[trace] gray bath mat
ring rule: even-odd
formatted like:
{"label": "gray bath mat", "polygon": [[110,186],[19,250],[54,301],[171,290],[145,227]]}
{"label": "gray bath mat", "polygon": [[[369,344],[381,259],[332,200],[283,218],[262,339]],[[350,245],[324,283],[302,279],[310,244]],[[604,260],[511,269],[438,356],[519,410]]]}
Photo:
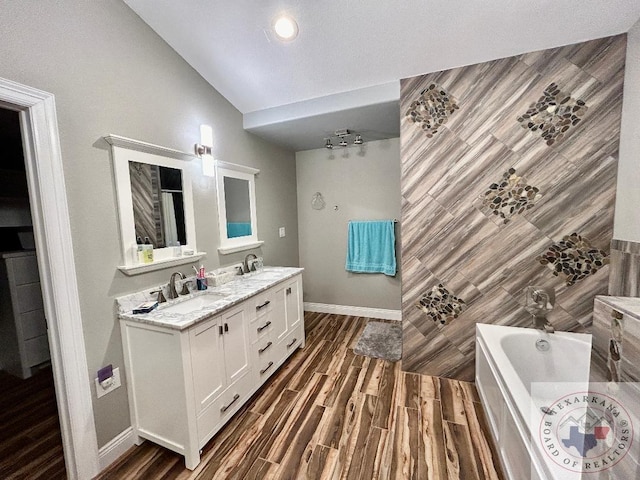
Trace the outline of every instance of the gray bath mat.
{"label": "gray bath mat", "polygon": [[395,323],[377,322],[368,322],[354,349],[355,354],[378,358],[394,362],[400,360],[402,352],[402,330],[400,322]]}

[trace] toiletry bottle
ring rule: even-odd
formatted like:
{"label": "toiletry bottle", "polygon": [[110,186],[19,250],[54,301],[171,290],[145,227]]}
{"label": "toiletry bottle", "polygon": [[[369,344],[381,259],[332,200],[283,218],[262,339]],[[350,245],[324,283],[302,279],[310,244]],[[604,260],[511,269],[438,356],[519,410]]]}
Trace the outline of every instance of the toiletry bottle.
{"label": "toiletry bottle", "polygon": [[143,263],[153,263],[153,246],[150,241],[149,237],[145,237],[145,243],[143,246]]}
{"label": "toiletry bottle", "polygon": [[197,273],[197,289],[200,290],[206,290],[207,288],[207,281],[205,271],[205,269],[203,265],[201,265],[200,268]]}
{"label": "toiletry bottle", "polygon": [[137,247],[136,254],[137,263],[146,263],[144,262],[143,249],[143,242],[141,237],[137,235],[136,239],[136,243]]}

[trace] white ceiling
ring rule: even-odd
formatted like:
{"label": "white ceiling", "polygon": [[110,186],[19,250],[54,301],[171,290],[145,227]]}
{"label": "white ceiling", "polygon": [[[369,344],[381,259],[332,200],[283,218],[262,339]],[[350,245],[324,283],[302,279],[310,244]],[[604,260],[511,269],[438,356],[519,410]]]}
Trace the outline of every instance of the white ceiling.
{"label": "white ceiling", "polygon": [[[369,139],[399,134],[397,106],[388,125],[372,122],[372,106],[388,104],[390,88],[402,78],[626,32],[640,17],[640,0],[333,0],[240,0],[223,2],[218,0],[124,0],[128,5],[214,87],[245,115],[245,128],[295,150],[322,147],[322,137],[340,127],[373,132]],[[292,15],[298,22],[300,33],[295,41],[287,43],[278,42],[271,31],[272,20],[282,11]],[[395,127],[393,132],[376,131],[390,126]],[[389,105],[380,115],[389,118]],[[308,102],[308,114],[303,113]]]}

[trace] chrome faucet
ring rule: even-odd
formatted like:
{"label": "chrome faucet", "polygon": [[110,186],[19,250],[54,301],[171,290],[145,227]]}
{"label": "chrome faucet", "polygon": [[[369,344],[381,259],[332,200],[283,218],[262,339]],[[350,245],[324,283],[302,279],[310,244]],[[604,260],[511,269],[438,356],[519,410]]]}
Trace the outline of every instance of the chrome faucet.
{"label": "chrome faucet", "polygon": [[[175,284],[176,280],[176,276],[179,276],[183,280],[185,279],[185,275],[180,272],[173,272],[170,278],[168,297],[170,299],[174,299],[179,297]],[[184,281],[180,294],[185,295],[190,293],[187,285]]]}
{"label": "chrome faucet", "polygon": [[247,255],[246,256],[244,260],[244,271],[245,273],[249,273],[250,271],[254,271],[256,270],[255,265],[256,264],[252,262],[251,269],[248,262],[250,258],[257,259],[257,258],[256,254],[251,253]]}
{"label": "chrome faucet", "polygon": [[540,329],[545,331],[547,333],[555,333],[555,329],[551,323],[547,320],[545,316],[534,316],[533,323],[534,321],[534,326],[536,329]]}
{"label": "chrome faucet", "polygon": [[545,316],[553,309],[555,301],[555,291],[544,287],[532,286],[525,287],[525,308],[533,317],[533,323],[535,328],[543,330],[548,333],[554,333],[555,329]]}

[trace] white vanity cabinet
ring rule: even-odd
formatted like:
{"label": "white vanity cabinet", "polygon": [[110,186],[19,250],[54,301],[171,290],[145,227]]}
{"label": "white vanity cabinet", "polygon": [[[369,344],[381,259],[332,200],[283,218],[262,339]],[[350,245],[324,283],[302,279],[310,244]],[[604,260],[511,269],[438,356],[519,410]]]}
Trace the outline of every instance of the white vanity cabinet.
{"label": "white vanity cabinet", "polygon": [[278,368],[295,349],[304,345],[301,275],[298,274],[254,295],[250,298],[203,319],[182,330],[132,317],[120,318],[125,358],[125,365],[133,430],[137,443],[147,439],[183,455],[187,468],[194,469],[200,461],[199,451]]}
{"label": "white vanity cabinet", "polygon": [[46,321],[45,317],[36,255],[34,251],[3,252],[0,263],[0,368],[13,375],[23,379],[29,378],[41,365],[50,360]]}

